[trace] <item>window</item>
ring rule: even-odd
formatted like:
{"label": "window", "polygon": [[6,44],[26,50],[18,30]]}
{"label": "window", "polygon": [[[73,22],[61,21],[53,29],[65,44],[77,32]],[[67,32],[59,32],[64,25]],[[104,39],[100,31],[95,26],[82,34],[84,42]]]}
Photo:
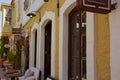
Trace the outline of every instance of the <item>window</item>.
{"label": "window", "polygon": [[24,10],[27,10],[29,8],[30,4],[30,0],[25,0],[24,3]]}
{"label": "window", "polygon": [[86,80],[86,73],[87,69],[85,68],[87,68],[86,61],[86,12],[84,11],[79,11],[78,8],[75,7],[71,12],[69,15],[69,28],[68,35],[69,33],[68,38],[69,36],[68,43],[68,80]]}
{"label": "window", "polygon": [[85,68],[87,68],[86,61],[86,13],[87,12],[83,11],[81,17],[82,15],[82,22],[81,35],[81,69],[82,73],[81,71],[82,80],[86,80],[86,73],[87,69]]}
{"label": "window", "polygon": [[5,11],[5,24],[7,25],[11,25],[12,19],[12,10],[8,8],[6,8]]}

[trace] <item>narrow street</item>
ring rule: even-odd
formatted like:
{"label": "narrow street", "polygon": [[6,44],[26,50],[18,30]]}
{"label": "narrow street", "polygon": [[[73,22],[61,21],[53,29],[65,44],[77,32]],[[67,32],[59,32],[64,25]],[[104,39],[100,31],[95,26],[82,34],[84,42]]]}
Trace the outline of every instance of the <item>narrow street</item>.
{"label": "narrow street", "polygon": [[120,80],[120,61],[119,63],[120,57],[120,37],[118,36],[120,33],[120,0],[0,0],[0,64],[3,66],[0,66],[0,80]]}
{"label": "narrow street", "polygon": [[5,74],[4,68],[1,68],[0,66],[0,80],[5,80],[7,78],[4,76]]}

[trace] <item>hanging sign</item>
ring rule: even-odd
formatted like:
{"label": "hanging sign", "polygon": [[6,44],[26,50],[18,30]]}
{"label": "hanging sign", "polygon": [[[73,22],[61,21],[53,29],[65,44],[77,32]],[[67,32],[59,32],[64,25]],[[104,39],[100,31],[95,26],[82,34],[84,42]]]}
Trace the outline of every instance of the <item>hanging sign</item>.
{"label": "hanging sign", "polygon": [[19,28],[12,28],[12,33],[15,34],[21,34],[21,29]]}
{"label": "hanging sign", "polygon": [[80,7],[81,11],[82,10],[98,13],[101,13],[106,14],[110,12],[111,10],[111,0],[77,0],[77,6]]}

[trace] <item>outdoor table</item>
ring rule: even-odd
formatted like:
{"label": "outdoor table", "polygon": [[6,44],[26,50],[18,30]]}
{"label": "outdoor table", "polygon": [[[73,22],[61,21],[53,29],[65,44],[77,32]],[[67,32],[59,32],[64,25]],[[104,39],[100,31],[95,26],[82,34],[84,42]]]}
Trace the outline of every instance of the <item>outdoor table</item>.
{"label": "outdoor table", "polygon": [[23,75],[21,74],[20,70],[16,70],[12,69],[14,70],[8,70],[10,71],[6,72],[5,76],[8,78],[11,78],[11,80],[15,80],[16,77],[19,77]]}
{"label": "outdoor table", "polygon": [[6,73],[4,70],[4,68],[0,68],[0,77],[1,79],[0,80],[4,79],[5,80],[6,80],[5,72]]}
{"label": "outdoor table", "polygon": [[13,65],[10,63],[4,63],[3,65],[5,68],[6,73],[8,71],[8,67]]}

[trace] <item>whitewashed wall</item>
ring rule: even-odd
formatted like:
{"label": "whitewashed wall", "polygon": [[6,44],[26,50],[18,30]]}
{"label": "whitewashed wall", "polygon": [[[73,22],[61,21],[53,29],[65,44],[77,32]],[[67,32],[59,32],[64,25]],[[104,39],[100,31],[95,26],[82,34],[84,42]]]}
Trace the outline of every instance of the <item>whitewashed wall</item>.
{"label": "whitewashed wall", "polygon": [[[33,66],[34,67],[34,61],[35,59],[34,59],[35,53],[34,53],[35,52],[35,32],[37,30],[37,34],[38,34],[38,26],[40,26],[37,23],[34,23],[34,25],[32,26],[32,29],[31,29],[31,37],[30,37],[30,63],[29,63],[30,65],[29,65],[31,67]],[[36,60],[38,59],[38,52],[37,53],[36,55],[37,55],[37,57],[36,57],[37,59]],[[38,64],[35,65],[38,66]],[[38,62],[38,61],[35,61]],[[39,43],[37,42],[37,43]],[[37,51],[39,51],[37,50]],[[38,38],[37,38],[38,39]],[[38,46],[38,45],[37,45]]]}
{"label": "whitewashed wall", "polygon": [[35,0],[33,3],[33,0],[29,0],[30,2],[30,6],[28,10],[26,11],[24,11],[24,0],[21,0],[21,4],[22,8],[21,7],[21,12],[22,16],[21,14],[21,21],[23,26],[29,19],[29,18],[30,17],[26,16],[29,12],[33,11],[37,11],[44,3],[43,0]]}
{"label": "whitewashed wall", "polygon": [[110,19],[109,17],[110,21],[109,20],[110,24],[110,46],[111,44],[110,51],[110,60],[111,64],[110,62],[111,68],[111,80],[120,80],[120,74],[119,76],[120,72],[120,36],[119,38],[120,32],[120,0],[112,0],[112,2],[117,2],[117,9],[112,11],[110,14]]}
{"label": "whitewashed wall", "polygon": [[44,79],[44,51],[45,53],[44,48],[45,44],[44,43],[45,39],[44,41],[45,37],[44,39],[45,33],[45,27],[50,20],[52,23],[52,27],[51,25],[52,29],[51,32],[52,30],[51,37],[52,35],[51,42],[51,76],[55,77],[55,61],[56,47],[56,37],[55,39],[56,31],[56,25],[55,12],[50,11],[46,11],[44,15],[41,19],[41,22],[39,23],[38,32],[39,36],[38,34],[38,49],[37,47],[38,51],[38,54],[39,58],[37,59],[38,67],[38,69],[39,67],[42,72],[42,80]]}

